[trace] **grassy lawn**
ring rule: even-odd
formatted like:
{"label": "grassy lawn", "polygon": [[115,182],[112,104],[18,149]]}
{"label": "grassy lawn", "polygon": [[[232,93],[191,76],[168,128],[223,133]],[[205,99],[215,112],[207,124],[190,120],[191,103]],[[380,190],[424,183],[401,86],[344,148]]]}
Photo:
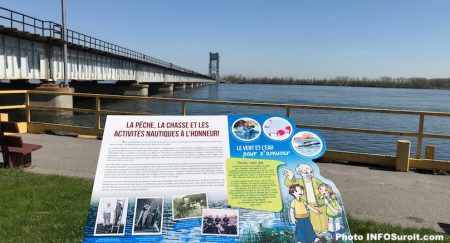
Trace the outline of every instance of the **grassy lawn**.
{"label": "grassy lawn", "polygon": [[[377,223],[371,220],[361,220],[353,219],[350,215],[349,220],[349,226],[352,234],[356,234],[365,235],[369,233],[395,233],[398,235],[411,235],[415,234],[426,235],[442,235],[442,233],[439,233],[432,229],[422,228],[419,229],[415,228],[407,228],[398,226],[394,226],[389,224],[383,224]],[[444,242],[450,242],[450,235],[444,235],[445,239]],[[391,242],[389,241],[375,241],[378,242]],[[427,242],[432,242],[431,240]]]}
{"label": "grassy lawn", "polygon": [[0,242],[81,242],[82,237],[84,230],[83,228],[86,221],[92,187],[92,181],[58,176],[45,176],[22,172],[17,170],[10,170],[0,169]]}
{"label": "grassy lawn", "polygon": [[[14,170],[8,170],[0,169],[0,242],[80,242],[84,231],[92,186],[92,180],[79,179],[59,176],[45,176]],[[438,234],[434,230],[428,229],[405,228],[384,224],[379,224],[372,221],[363,221],[350,218],[349,223],[352,234],[384,233],[411,234],[415,233],[424,234]],[[264,238],[268,238],[266,242],[279,242],[276,238],[280,235],[273,232],[264,232]],[[446,240],[450,242],[450,237],[446,236]]]}

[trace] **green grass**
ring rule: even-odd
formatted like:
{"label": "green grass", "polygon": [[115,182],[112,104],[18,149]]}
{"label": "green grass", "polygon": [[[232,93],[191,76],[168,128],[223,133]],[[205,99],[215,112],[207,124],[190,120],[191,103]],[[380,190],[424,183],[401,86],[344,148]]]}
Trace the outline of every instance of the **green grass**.
{"label": "green grass", "polygon": [[[439,233],[432,229],[424,228],[411,228],[405,227],[395,226],[388,224],[383,224],[375,222],[371,220],[357,220],[349,217],[349,226],[352,234],[360,234],[365,235],[368,233],[395,233],[398,235],[407,235],[420,234],[421,236],[426,235],[442,235],[442,233]],[[445,239],[444,242],[450,242],[450,235],[444,235]],[[379,242],[389,242],[387,241],[376,241]],[[432,242],[431,240],[427,242]],[[364,241],[359,241],[362,242]]]}
{"label": "green grass", "polygon": [[6,169],[0,169],[0,242],[81,242],[84,230],[83,228],[86,221],[92,187],[92,181],[88,180],[57,176],[45,176],[28,173],[17,170]]}
{"label": "green grass", "polygon": [[[86,221],[92,187],[92,180],[81,179],[58,176],[49,176],[39,175],[18,170],[9,170],[0,169],[0,242],[81,242]],[[352,234],[381,233],[414,234],[440,234],[431,229],[406,228],[387,224],[381,224],[367,220],[357,220],[349,217],[349,223]],[[261,225],[259,233],[247,232],[242,236],[252,242],[289,242],[292,238],[293,232],[276,232]],[[450,238],[447,234],[445,242],[450,242]]]}

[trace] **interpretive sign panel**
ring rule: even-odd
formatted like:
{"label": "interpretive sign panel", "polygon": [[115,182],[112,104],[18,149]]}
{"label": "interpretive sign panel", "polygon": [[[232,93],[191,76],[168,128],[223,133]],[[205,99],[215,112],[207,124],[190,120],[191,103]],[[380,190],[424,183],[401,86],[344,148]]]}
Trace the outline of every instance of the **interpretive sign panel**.
{"label": "interpretive sign panel", "polygon": [[285,116],[246,115],[242,116],[108,116],[105,127],[84,237],[84,242],[257,242],[265,236],[276,237],[285,242],[335,242],[350,234],[341,196],[335,184],[321,176],[317,165],[312,160],[323,155],[326,149],[325,141],[319,133],[311,130],[299,129]]}

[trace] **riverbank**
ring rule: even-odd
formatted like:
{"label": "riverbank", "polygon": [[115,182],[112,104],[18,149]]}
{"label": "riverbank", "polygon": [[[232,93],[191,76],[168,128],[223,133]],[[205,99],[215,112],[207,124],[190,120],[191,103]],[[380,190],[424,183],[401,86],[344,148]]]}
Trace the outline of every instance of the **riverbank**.
{"label": "riverbank", "polygon": [[[412,172],[407,173],[381,170],[374,168],[336,164],[320,163],[319,167],[323,176],[335,182],[342,194],[347,214],[356,219],[370,219],[380,223],[387,223],[404,227],[431,228],[440,232],[450,232],[450,187],[448,187],[450,176],[441,176],[420,174]],[[25,171],[43,174],[53,174],[94,179],[101,141],[93,139],[85,139],[47,135],[24,134],[24,142],[42,144],[43,148],[33,153],[33,166]]]}
{"label": "riverbank", "polygon": [[255,84],[269,84],[292,85],[306,85],[329,86],[363,87],[392,88],[430,89],[443,89],[450,90],[450,78],[432,78],[430,79],[417,77],[409,78],[400,78],[382,77],[374,79],[368,78],[339,77],[327,79],[316,78],[308,79],[295,79],[291,77],[274,77],[270,78],[266,77],[245,77],[241,75],[227,75],[221,78],[227,82],[232,83]]}

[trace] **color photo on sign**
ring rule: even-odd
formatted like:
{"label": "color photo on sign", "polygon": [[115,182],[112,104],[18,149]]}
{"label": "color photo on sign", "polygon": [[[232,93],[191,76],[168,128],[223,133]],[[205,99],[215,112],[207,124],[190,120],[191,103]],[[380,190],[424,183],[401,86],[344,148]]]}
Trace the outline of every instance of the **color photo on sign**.
{"label": "color photo on sign", "polygon": [[239,210],[235,209],[204,209],[202,216],[202,235],[230,236],[239,236]]}
{"label": "color photo on sign", "polygon": [[124,235],[124,231],[126,220],[128,202],[128,198],[100,198],[98,208],[96,221],[95,225],[94,236],[107,235]]}

